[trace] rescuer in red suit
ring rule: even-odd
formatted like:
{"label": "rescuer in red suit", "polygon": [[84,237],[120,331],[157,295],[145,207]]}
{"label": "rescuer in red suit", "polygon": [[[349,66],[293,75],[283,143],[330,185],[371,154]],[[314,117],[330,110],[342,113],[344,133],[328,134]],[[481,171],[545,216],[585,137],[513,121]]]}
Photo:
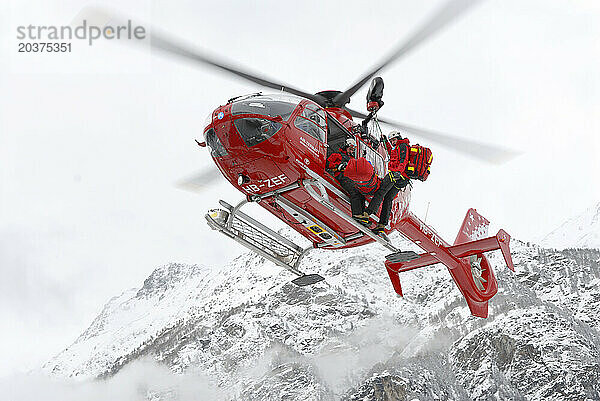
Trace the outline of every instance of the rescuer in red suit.
{"label": "rescuer in red suit", "polygon": [[355,218],[364,213],[364,196],[360,193],[355,184],[352,180],[344,175],[344,172],[349,162],[355,160],[356,150],[356,143],[354,139],[348,138],[345,143],[336,153],[332,153],[327,159],[326,168],[331,172],[342,187],[348,194],[350,198],[352,214]]}
{"label": "rescuer in red suit", "polygon": [[353,213],[353,218],[361,224],[367,226],[370,224],[368,214],[365,218],[364,209],[365,196],[373,196],[379,187],[381,182],[381,181],[373,167],[367,159],[363,157],[359,157],[350,160],[344,171],[344,176],[349,179],[350,179],[357,191],[356,198],[356,203],[360,198],[360,214]]}
{"label": "rescuer in red suit", "polygon": [[405,173],[406,166],[408,162],[409,150],[409,140],[401,136],[400,132],[396,131],[392,131],[389,135],[389,142],[385,139],[385,145],[390,157],[388,164],[388,173],[382,181],[379,188],[374,194],[368,206],[362,215],[357,217],[364,219],[368,219],[369,215],[376,214],[383,201],[379,222],[373,231],[377,233],[383,232],[389,220],[392,202],[400,190],[408,184],[409,180]]}

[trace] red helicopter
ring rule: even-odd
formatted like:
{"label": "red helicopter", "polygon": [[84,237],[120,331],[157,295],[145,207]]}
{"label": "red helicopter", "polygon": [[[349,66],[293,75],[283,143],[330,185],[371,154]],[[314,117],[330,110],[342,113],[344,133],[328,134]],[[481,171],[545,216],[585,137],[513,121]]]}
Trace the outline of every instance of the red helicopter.
{"label": "red helicopter", "polygon": [[[409,211],[411,184],[394,199],[387,233],[398,231],[421,248],[423,252],[402,251],[386,238],[375,234],[352,218],[348,195],[326,169],[326,158],[344,144],[347,138],[353,138],[357,144],[357,156],[367,159],[379,177],[383,178],[387,172],[387,153],[382,143],[372,135],[380,132],[379,123],[386,123],[412,135],[450,147],[478,158],[495,161],[512,156],[512,152],[476,142],[452,137],[378,117],[376,109],[367,114],[346,108],[349,98],[384,68],[410,51],[447,25],[475,2],[468,0],[450,1],[379,64],[368,72],[346,91],[324,91],[314,94],[294,88],[208,57],[154,32],[150,36],[152,47],[194,62],[203,63],[276,91],[273,95],[257,93],[231,99],[211,113],[204,128],[202,141],[196,141],[201,147],[210,147],[211,155],[221,174],[246,197],[234,206],[220,200],[221,208],[211,210],[205,216],[209,226],[299,277],[291,281],[300,286],[315,284],[325,278],[317,274],[305,274],[300,268],[303,257],[312,249],[342,249],[377,242],[389,250],[385,264],[396,294],[403,295],[398,273],[438,263],[445,265],[465,298],[472,314],[481,317],[488,316],[488,302],[497,292],[497,281],[484,253],[500,249],[508,267],[514,271],[509,248],[510,236],[502,229],[493,237],[487,237],[488,221],[473,209],[469,209],[453,245],[445,241],[431,228]],[[240,210],[250,202],[256,203],[291,227],[312,243],[309,247],[303,248]],[[366,101],[380,100],[383,92],[383,80],[374,78]],[[188,183],[201,182],[207,178],[204,174]],[[353,118],[363,119],[360,125]]]}

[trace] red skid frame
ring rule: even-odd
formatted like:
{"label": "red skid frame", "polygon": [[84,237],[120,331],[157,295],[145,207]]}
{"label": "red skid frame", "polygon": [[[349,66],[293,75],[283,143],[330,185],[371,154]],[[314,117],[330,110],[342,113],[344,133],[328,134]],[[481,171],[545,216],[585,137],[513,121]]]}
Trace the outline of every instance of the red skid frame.
{"label": "red skid frame", "polygon": [[[482,227],[487,231],[488,222],[473,209],[469,209],[458,236],[455,245],[448,244],[432,229],[411,213],[407,213],[396,227],[406,236],[426,251],[417,258],[406,262],[396,262],[386,261],[385,265],[393,286],[397,294],[402,295],[402,290],[398,273],[442,262],[448,268],[449,272],[466,300],[472,314],[481,317],[488,317],[488,302],[497,292],[497,281],[484,253],[495,250],[500,249],[508,267],[514,272],[514,267],[509,249],[510,235],[503,230],[499,230],[495,236],[466,242],[470,236],[463,234],[468,231],[471,235],[473,231],[470,226],[473,220],[478,221],[478,228]],[[477,287],[474,280],[469,259],[474,254],[480,261],[483,272],[482,276],[486,281],[483,290]]]}

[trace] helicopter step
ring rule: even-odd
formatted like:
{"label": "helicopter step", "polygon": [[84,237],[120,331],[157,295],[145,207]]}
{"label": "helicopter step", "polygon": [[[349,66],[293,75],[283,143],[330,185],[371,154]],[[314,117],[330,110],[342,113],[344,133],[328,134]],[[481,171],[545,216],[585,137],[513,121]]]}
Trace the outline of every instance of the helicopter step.
{"label": "helicopter step", "polygon": [[227,202],[220,200],[220,204],[226,209],[212,209],[205,215],[208,225],[213,229],[223,233],[249,249],[298,276],[292,283],[301,286],[311,285],[324,280],[322,276],[315,274],[306,274],[298,269],[301,259],[314,247],[303,248],[262,224],[239,210],[247,201],[242,201],[236,207],[230,206]]}
{"label": "helicopter step", "polygon": [[408,262],[412,260],[418,259],[420,257],[416,252],[412,251],[406,251],[402,252],[397,252],[392,254],[386,255],[386,260],[390,261],[392,263],[399,263]]}
{"label": "helicopter step", "polygon": [[356,222],[352,217],[342,210],[338,208],[329,200],[329,196],[327,193],[327,189],[329,190],[341,198],[347,199],[347,196],[335,187],[315,173],[308,169],[305,170],[314,178],[302,181],[302,185],[309,194],[314,199],[318,201],[354,227],[362,233],[362,235],[369,237],[394,253],[401,251],[394,246],[393,246],[386,235],[377,235],[368,228]]}

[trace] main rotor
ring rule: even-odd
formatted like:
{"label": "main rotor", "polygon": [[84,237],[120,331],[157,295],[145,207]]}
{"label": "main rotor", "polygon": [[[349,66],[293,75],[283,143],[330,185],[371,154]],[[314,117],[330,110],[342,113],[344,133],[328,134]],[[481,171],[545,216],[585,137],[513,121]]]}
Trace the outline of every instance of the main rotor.
{"label": "main rotor", "polygon": [[[330,90],[312,93],[275,80],[255,72],[251,72],[239,66],[225,62],[209,56],[159,32],[152,30],[149,36],[151,47],[191,62],[207,65],[263,87],[285,92],[309,99],[326,108],[341,108],[347,111],[354,118],[367,119],[368,115],[346,107],[351,97],[377,74],[393,63],[399,60],[447,26],[480,0],[449,0],[435,12],[405,40],[399,42],[393,50],[377,64],[361,76],[354,84],[344,91]],[[514,151],[468,139],[456,137],[406,124],[382,117],[378,117],[379,122],[387,124],[428,141],[437,143],[453,150],[483,161],[494,163],[501,163],[517,155]],[[108,21],[116,22],[123,19],[107,13],[94,9],[88,11],[96,18],[104,19]]]}

